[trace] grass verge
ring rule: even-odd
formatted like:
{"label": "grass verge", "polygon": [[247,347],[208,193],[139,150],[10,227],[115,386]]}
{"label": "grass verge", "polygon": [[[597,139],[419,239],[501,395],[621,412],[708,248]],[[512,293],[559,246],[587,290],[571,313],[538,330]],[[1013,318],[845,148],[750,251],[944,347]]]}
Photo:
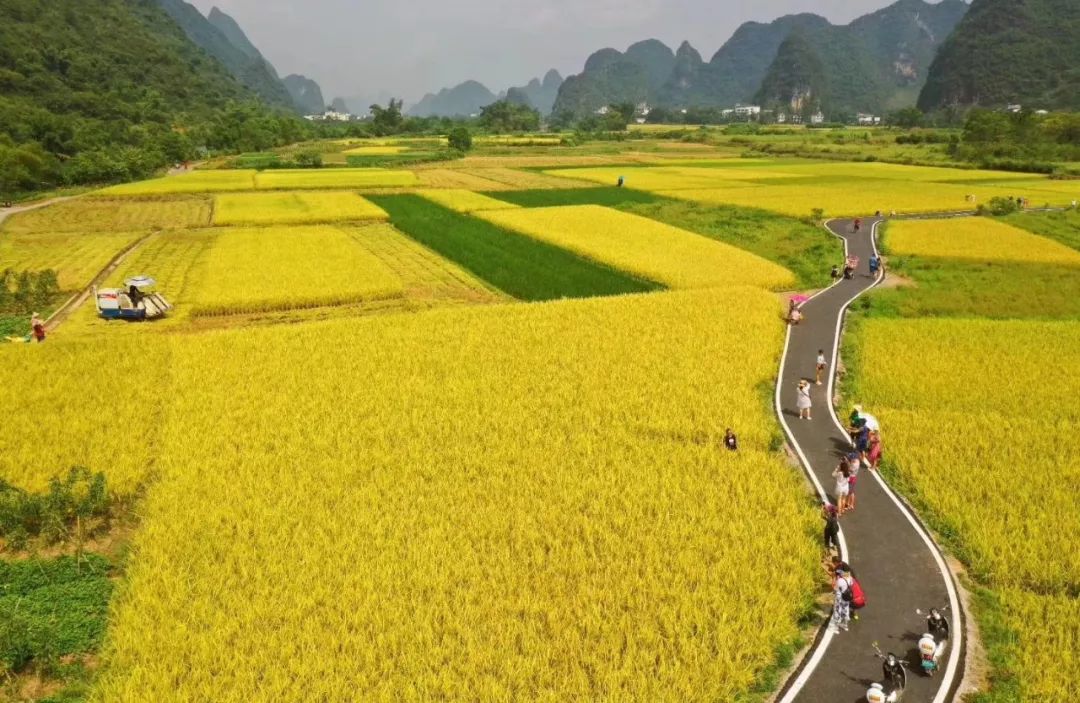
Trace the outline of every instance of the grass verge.
{"label": "grass verge", "polygon": [[457,213],[415,195],[368,196],[371,200],[388,212],[394,225],[406,234],[504,292],[516,298],[529,301],[615,295],[661,289],[660,284],[635,278],[584,259],[562,249],[510,232],[481,220]]}

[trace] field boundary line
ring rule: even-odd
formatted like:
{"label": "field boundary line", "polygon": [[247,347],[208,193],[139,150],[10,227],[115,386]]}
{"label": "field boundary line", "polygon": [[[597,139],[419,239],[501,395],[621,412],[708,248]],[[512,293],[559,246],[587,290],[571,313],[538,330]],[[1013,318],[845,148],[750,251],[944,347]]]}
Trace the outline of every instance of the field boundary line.
{"label": "field boundary line", "polygon": [[[950,699],[959,660],[964,647],[964,615],[960,601],[954,575],[944,559],[941,550],[920,520],[877,471],[870,471],[876,481],[910,524],[928,548],[944,581],[949,598],[949,607],[952,613],[950,655],[943,679],[932,703],[944,703]],[[843,325],[849,305],[860,296],[857,295],[843,305],[838,316],[834,342],[834,358],[838,354]],[[833,401],[834,384],[836,372],[835,366],[829,380],[828,391],[830,416],[837,427],[843,433],[848,432],[838,418]],[[877,245],[877,229],[883,220],[874,221],[871,231],[871,245],[875,256],[881,257]],[[870,291],[884,281],[886,274],[883,266],[873,284],[865,291]],[[839,237],[845,241],[845,254],[847,253],[846,238]]]}

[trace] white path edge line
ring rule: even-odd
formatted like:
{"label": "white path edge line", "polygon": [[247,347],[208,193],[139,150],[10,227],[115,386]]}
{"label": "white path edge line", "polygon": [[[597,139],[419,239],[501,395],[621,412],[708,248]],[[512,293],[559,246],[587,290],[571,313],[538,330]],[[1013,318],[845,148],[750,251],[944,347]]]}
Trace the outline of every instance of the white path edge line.
{"label": "white path edge line", "polygon": [[[962,648],[963,636],[962,614],[956,589],[951,572],[945,563],[940,550],[923,527],[878,472],[874,471],[871,474],[908,521],[929,549],[946,585],[952,617],[951,633],[955,633],[955,639],[950,644],[950,655],[946,671],[932,703],[945,703],[951,690]],[[843,320],[850,304],[860,296],[856,295],[842,306],[838,317],[834,340],[833,359],[838,352]],[[830,377],[828,387],[830,415],[840,432],[847,432],[837,416],[832,403],[835,372],[835,367]],[[876,236],[878,225],[884,220],[877,220],[871,229],[871,244],[875,255],[879,255]],[[882,268],[873,284],[867,290],[874,288],[884,280],[884,269]],[[847,240],[841,237],[845,244],[845,254],[847,254]]]}

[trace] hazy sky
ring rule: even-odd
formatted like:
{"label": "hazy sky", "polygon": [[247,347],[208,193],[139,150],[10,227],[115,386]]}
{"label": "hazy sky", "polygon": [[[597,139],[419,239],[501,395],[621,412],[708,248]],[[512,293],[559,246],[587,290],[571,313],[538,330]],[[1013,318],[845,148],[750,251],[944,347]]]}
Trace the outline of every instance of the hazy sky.
{"label": "hazy sky", "polygon": [[476,78],[496,92],[556,68],[564,75],[579,73],[588,54],[607,45],[622,50],[635,41],[656,37],[674,49],[687,38],[706,61],[743,21],[768,21],[788,13],[815,12],[838,24],[890,4],[891,0],[550,0],[456,0],[190,0],[205,13],[214,5],[233,16],[281,74],[300,73],[319,81],[327,101],[336,96],[373,96],[383,90],[415,103],[424,93]]}

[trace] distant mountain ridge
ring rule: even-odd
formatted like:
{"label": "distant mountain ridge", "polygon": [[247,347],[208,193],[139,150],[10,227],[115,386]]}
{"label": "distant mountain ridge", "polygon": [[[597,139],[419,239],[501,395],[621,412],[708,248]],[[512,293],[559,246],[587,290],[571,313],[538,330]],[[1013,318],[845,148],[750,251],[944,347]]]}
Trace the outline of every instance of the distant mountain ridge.
{"label": "distant mountain ridge", "polygon": [[944,44],[929,70],[929,77],[919,97],[919,108],[929,111],[953,105],[999,107],[1017,102],[1027,107],[1051,109],[1059,108],[1080,109],[1080,2],[1074,0],[974,0],[967,14]]}
{"label": "distant mountain ridge", "polygon": [[[288,92],[273,68],[250,43],[235,22],[219,11],[215,15],[217,22],[242,36],[242,41],[236,37],[232,39],[193,6],[184,0],[157,0],[159,4],[180,26],[191,41],[222,63],[229,72],[243,85],[259,96],[267,104],[292,111],[296,109]],[[254,50],[254,55],[248,54],[249,50]],[[240,49],[234,40],[244,47]]]}
{"label": "distant mountain ridge", "polygon": [[506,99],[515,102],[527,105],[539,111],[542,116],[550,113],[560,88],[564,80],[558,71],[552,69],[547,72],[542,80],[534,78],[524,86],[507,89]]}
{"label": "distant mountain ridge", "polygon": [[415,105],[408,109],[408,114],[419,117],[441,116],[456,117],[466,117],[479,112],[480,108],[496,101],[497,97],[485,86],[474,80],[468,80],[451,88],[444,88],[436,94],[428,93]]}
{"label": "distant mountain ridge", "polygon": [[879,111],[914,103],[936,50],[968,10],[963,0],[946,0],[934,5],[920,0],[902,0],[843,26],[831,25],[825,18],[812,14],[787,15],[769,23],[745,22],[707,63],[687,41],[675,53],[655,38],[633,44],[623,53],[608,47],[589,56],[581,74],[567,77],[552,109],[582,115],[614,102],[647,103],[669,107],[725,107],[756,100],[778,106],[816,103],[837,110]]}
{"label": "distant mountain ridge", "polygon": [[289,93],[293,102],[302,113],[306,115],[319,114],[324,112],[326,105],[324,97],[320,87],[317,82],[302,75],[292,74],[285,77],[282,82]]}

